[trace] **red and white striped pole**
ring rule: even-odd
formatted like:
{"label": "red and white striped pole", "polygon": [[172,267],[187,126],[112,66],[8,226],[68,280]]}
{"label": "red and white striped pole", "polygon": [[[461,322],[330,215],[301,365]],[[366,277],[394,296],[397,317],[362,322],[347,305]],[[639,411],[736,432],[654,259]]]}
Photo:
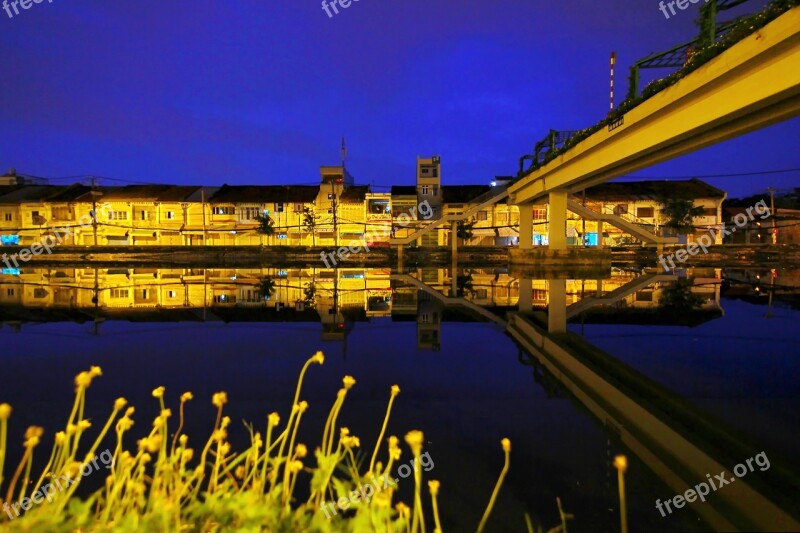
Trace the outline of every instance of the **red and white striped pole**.
{"label": "red and white striped pole", "polygon": [[615,52],[612,52],[610,58],[610,111],[614,111],[614,72],[616,60],[616,56]]}

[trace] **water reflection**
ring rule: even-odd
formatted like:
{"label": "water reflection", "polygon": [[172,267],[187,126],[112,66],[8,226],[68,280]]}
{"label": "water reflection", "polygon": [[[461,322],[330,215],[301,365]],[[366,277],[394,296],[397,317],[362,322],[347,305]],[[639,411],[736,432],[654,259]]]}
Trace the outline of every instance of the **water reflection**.
{"label": "water reflection", "polygon": [[[555,272],[532,277],[502,269],[418,269],[402,273],[379,269],[111,269],[57,268],[4,272],[0,277],[0,333],[25,333],[39,323],[59,322],[89,323],[88,333],[102,336],[107,321],[162,322],[303,322],[319,324],[319,339],[346,343],[356,324],[381,319],[415,324],[417,350],[442,351],[447,323],[480,321],[512,337],[520,350],[519,361],[528,367],[549,398],[569,398],[581,412],[589,412],[616,449],[622,449],[659,478],[666,488],[657,492],[663,499],[682,492],[711,475],[724,471],[764,450],[665,386],[591,344],[574,332],[593,324],[698,326],[725,317],[724,298],[734,298],[764,305],[765,316],[777,305],[794,305],[799,278],[790,272],[695,269],[675,275],[615,269],[599,279],[569,279]],[[710,496],[707,503],[690,506],[712,529],[799,529],[795,496],[798,488],[796,471],[771,455],[773,467],[763,475],[752,475]]]}

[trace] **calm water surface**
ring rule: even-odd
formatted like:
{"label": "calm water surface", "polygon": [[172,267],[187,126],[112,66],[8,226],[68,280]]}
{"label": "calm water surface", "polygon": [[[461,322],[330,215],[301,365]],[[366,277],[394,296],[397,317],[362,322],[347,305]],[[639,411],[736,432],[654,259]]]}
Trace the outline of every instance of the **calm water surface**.
{"label": "calm water surface", "polygon": [[[181,392],[193,391],[187,432],[194,441],[205,440],[213,424],[212,393],[228,391],[230,417],[262,426],[269,411],[287,413],[299,370],[308,356],[322,349],[326,365],[309,369],[303,394],[311,407],[301,429],[301,439],[313,446],[320,438],[327,413],[346,373],[358,379],[341,414],[341,424],[349,427],[370,454],[380,429],[391,385],[401,386],[388,432],[400,436],[412,429],[423,429],[434,468],[427,475],[443,482],[440,503],[443,525],[449,531],[475,530],[503,463],[500,438],[513,440],[512,467],[489,526],[494,531],[526,531],[524,513],[547,529],[559,523],[556,497],[574,517],[570,531],[614,531],[620,529],[614,456],[623,453],[631,459],[627,478],[631,531],[705,531],[712,527],[692,509],[684,508],[662,519],[654,500],[672,498],[677,492],[626,440],[625,431],[599,418],[553,373],[523,350],[503,328],[468,306],[438,299],[430,290],[451,294],[453,276],[446,270],[411,271],[428,289],[383,270],[312,271],[282,270],[61,270],[9,271],[0,276],[0,401],[15,406],[10,441],[20,443],[27,425],[42,425],[50,435],[63,425],[71,405],[73,376],[91,365],[102,366],[104,374],[89,390],[89,415],[100,425],[116,397],[125,396],[137,409],[135,430],[146,432],[158,408],[149,391],[164,384],[174,410]],[[797,444],[800,434],[797,327],[800,315],[794,306],[794,274],[728,272],[737,284],[721,283],[726,271],[692,272],[703,306],[683,326],[652,312],[667,281],[646,287],[606,306],[571,318],[568,329],[648,380],[654,382],[712,421],[702,431],[720,428],[770,458],[772,469],[747,475],[755,483],[782,487],[800,471]],[[517,310],[520,280],[504,271],[476,270],[456,275],[455,294],[503,318]],[[598,293],[596,280],[568,280],[567,304]],[[617,270],[601,284],[605,296],[637,276]],[[547,281],[532,280],[533,307],[545,308],[549,301]],[[243,445],[246,429],[236,422],[230,434]],[[271,280],[268,301],[264,301],[263,278]],[[797,516],[791,497],[780,506]],[[765,293],[777,284],[781,289],[770,302]],[[401,485],[401,496],[409,502],[408,487]]]}

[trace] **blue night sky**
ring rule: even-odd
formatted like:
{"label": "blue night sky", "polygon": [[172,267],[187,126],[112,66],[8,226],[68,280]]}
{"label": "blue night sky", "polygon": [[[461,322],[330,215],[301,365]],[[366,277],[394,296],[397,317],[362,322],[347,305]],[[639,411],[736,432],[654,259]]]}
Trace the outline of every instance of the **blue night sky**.
{"label": "blue night sky", "polygon": [[[618,101],[627,88],[627,67],[637,59],[694,37],[698,3],[666,20],[654,0],[569,0],[548,2],[528,0],[360,0],[330,19],[317,0],[139,1],[55,0],[38,4],[10,19],[0,10],[2,101],[0,108],[0,168],[14,167],[21,173],[53,178],[95,175],[135,181],[189,184],[246,184],[317,183],[319,165],[339,163],[340,136],[348,138],[348,167],[358,182],[382,186],[413,183],[416,155],[442,154],[444,183],[488,183],[493,176],[515,173],[519,157],[550,129],[579,129],[595,123],[608,111],[609,52],[618,51]],[[800,168],[797,146],[800,118],[637,173],[641,177],[681,177]],[[707,180],[735,196],[763,191],[767,186],[788,187],[800,184],[800,172]],[[765,2],[755,0],[724,14],[724,18],[759,8]]]}

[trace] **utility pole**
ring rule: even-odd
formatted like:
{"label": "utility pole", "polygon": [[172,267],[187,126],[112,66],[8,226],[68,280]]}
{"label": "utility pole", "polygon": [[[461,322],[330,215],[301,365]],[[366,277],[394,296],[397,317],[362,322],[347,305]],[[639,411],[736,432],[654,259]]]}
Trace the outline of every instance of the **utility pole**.
{"label": "utility pole", "polygon": [[769,186],[768,191],[770,194],[771,199],[770,216],[772,223],[772,243],[773,245],[777,244],[777,238],[776,217],[774,199],[774,195],[775,189]]}
{"label": "utility pole", "polygon": [[202,216],[203,238],[203,246],[207,245],[206,218],[204,190],[204,185],[201,188],[201,208]]}
{"label": "utility pole", "polygon": [[98,243],[97,231],[98,223],[97,219],[96,200],[97,193],[96,188],[96,179],[92,177],[91,193],[92,201],[92,212],[91,212],[93,223],[93,234],[94,246],[97,247]]}

